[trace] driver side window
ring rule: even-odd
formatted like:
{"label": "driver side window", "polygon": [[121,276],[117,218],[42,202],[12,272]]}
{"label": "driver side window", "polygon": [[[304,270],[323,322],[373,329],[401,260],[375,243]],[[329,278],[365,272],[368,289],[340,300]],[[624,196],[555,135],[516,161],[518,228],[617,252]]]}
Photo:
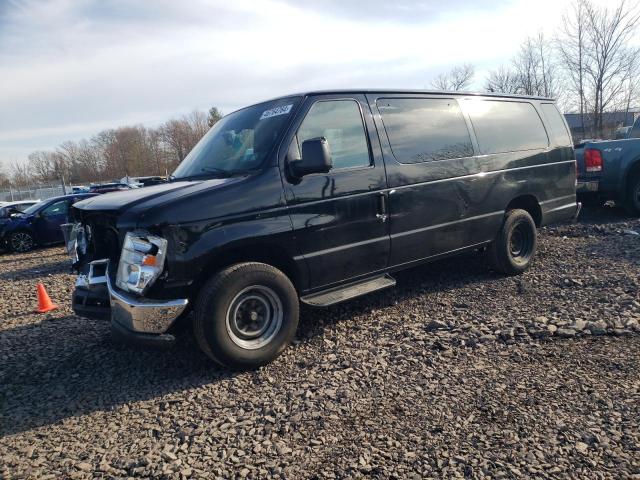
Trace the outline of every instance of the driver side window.
{"label": "driver side window", "polygon": [[47,207],[42,211],[42,215],[45,217],[53,216],[57,215],[66,214],[68,210],[68,202],[65,200],[54,203]]}
{"label": "driver side window", "polygon": [[[335,100],[333,101],[320,101],[314,104],[303,121],[297,133],[297,143],[300,149],[304,141],[318,137],[323,137],[327,139],[332,155],[333,169],[365,167],[371,164],[368,146],[361,114],[358,103],[353,100]],[[295,146],[296,139],[292,142]]]}

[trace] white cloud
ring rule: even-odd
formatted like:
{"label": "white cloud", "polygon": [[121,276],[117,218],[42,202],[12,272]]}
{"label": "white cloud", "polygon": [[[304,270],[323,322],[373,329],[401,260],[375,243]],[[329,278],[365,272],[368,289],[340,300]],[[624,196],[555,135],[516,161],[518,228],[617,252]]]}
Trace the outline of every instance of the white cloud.
{"label": "white cloud", "polygon": [[290,2],[271,0],[196,0],[185,2],[165,0],[130,2],[123,0],[51,0],[46,2],[13,0],[0,18],[0,76],[4,88],[0,89],[0,161],[25,157],[29,148],[53,148],[63,140],[80,138],[107,127],[130,123],[158,123],[169,116],[215,105],[226,111],[261,99],[314,88],[359,87],[425,88],[437,73],[461,62],[473,62],[481,73],[508,60],[524,37],[541,29],[550,32],[559,22],[568,0],[513,1],[505,2],[454,0],[447,2],[404,1],[391,8],[387,1],[360,2]]}

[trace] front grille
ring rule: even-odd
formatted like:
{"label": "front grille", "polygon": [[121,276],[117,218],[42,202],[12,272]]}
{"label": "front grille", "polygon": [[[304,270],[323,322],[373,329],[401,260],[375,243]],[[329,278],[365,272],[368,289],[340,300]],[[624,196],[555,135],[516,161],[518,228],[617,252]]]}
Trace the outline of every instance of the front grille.
{"label": "front grille", "polygon": [[107,258],[111,260],[113,265],[118,263],[121,250],[121,242],[119,232],[116,226],[116,217],[112,214],[105,212],[89,212],[80,210],[76,212],[75,218],[85,226],[85,230],[88,234],[88,246],[86,254],[80,260],[81,266],[85,265],[94,260]]}
{"label": "front grille", "polygon": [[92,220],[86,223],[90,230],[90,242],[91,248],[94,254],[94,259],[108,258],[116,263],[119,259],[121,248],[118,231],[114,225],[106,224],[100,220]]}

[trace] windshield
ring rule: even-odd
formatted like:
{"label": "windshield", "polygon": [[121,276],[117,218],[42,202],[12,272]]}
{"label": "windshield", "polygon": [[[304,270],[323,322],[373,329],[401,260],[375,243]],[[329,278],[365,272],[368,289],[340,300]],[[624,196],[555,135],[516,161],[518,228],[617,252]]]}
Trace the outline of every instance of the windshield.
{"label": "windshield", "polygon": [[227,176],[255,169],[260,167],[284,128],[300,97],[290,97],[252,106],[235,112],[224,117],[216,123],[191,151],[174,172],[172,178],[177,179],[196,176]]}
{"label": "windshield", "polygon": [[39,202],[22,211],[24,214],[29,215],[30,215],[36,212],[40,207],[43,203],[44,202]]}

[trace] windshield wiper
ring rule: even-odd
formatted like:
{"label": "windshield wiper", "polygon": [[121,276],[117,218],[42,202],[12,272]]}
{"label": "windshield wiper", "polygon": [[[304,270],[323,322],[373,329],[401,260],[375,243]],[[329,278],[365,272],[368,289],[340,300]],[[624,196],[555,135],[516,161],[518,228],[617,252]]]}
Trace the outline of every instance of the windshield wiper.
{"label": "windshield wiper", "polygon": [[203,167],[200,172],[207,173],[211,173],[216,175],[220,175],[224,177],[228,177],[232,175],[234,173],[233,172],[215,167]]}
{"label": "windshield wiper", "polygon": [[189,175],[182,177],[176,177],[173,175],[169,177],[169,181],[177,180],[179,181],[211,176],[219,178],[228,178],[239,175],[245,175],[260,169],[231,170],[231,171],[221,169],[214,167],[203,167],[200,173]]}

